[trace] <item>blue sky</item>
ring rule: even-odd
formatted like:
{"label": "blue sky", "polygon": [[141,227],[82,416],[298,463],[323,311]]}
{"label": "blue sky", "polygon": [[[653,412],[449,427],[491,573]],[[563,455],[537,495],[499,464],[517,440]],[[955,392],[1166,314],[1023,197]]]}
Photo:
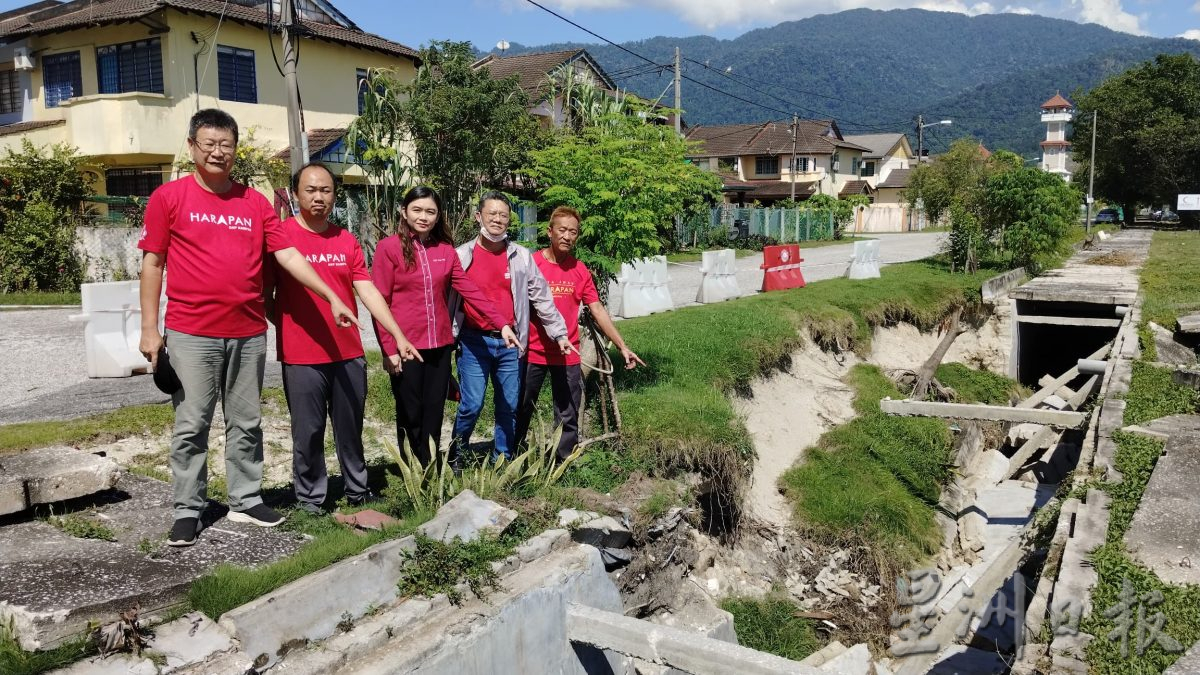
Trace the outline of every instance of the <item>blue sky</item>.
{"label": "blue sky", "polygon": [[[1159,37],[1184,36],[1200,39],[1200,0],[538,0],[545,5],[615,41],[627,41],[659,36],[709,35],[730,39],[748,30],[788,20],[859,7],[885,9],[912,7],[975,14],[1001,12],[1029,13],[1103,25],[1118,31]],[[415,47],[434,39],[468,40],[484,51],[502,40],[532,45],[566,41],[594,41],[591,37],[521,0],[333,0],[335,5],[365,29]],[[0,0],[0,12],[29,3]]]}

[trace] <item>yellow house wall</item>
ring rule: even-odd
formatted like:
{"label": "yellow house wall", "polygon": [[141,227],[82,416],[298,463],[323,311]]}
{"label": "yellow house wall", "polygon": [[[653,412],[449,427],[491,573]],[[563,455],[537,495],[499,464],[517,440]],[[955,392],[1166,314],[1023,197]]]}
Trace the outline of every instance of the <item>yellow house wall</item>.
{"label": "yellow house wall", "polygon": [[[112,25],[29,38],[39,62],[32,74],[33,104],[30,111],[32,120],[64,119],[67,125],[0,138],[0,147],[19,147],[22,136],[39,143],[65,141],[109,166],[124,165],[169,164],[183,153],[188,120],[199,107],[217,107],[235,116],[243,133],[254,127],[256,139],[277,150],[288,144],[285,90],[263,28],[224,21],[216,38],[207,38],[209,52],[198,57],[198,68],[203,77],[197,98],[194,54],[204,46],[194,42],[191,35],[213,33],[218,17],[191,15],[165,9],[153,16],[171,29],[158,37],[162,40],[164,92],[99,95],[95,47],[150,38],[150,28],[143,24]],[[299,82],[307,129],[346,127],[357,115],[357,68],[393,68],[403,82],[415,77],[415,64],[411,59],[324,41],[303,39],[300,47]],[[254,50],[258,104],[224,101],[219,99],[216,44]],[[45,108],[41,61],[45,55],[79,50],[83,94],[54,108]]]}

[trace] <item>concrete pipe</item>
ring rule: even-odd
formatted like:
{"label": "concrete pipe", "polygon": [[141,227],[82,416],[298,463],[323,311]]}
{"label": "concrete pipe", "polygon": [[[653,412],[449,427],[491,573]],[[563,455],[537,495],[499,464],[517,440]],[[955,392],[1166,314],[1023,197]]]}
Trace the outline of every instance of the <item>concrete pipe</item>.
{"label": "concrete pipe", "polygon": [[1081,374],[1092,375],[1104,375],[1107,365],[1107,361],[1103,360],[1085,359],[1079,359],[1077,367]]}
{"label": "concrete pipe", "polygon": [[1118,317],[1124,317],[1128,313],[1130,308],[1128,306],[1120,305],[1116,305],[1114,308],[1115,315]]}

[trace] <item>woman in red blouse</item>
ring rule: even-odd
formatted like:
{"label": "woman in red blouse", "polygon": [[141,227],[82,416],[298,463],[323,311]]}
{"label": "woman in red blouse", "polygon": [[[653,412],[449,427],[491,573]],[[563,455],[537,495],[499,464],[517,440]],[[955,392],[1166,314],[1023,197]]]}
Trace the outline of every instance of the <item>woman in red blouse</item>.
{"label": "woman in red blouse", "polygon": [[402,201],[397,233],[380,241],[376,249],[372,272],[373,281],[387,302],[403,333],[419,351],[423,360],[401,363],[394,338],[376,322],[375,329],[383,354],[384,367],[391,376],[391,386],[396,405],[398,444],[402,445],[406,438],[413,453],[424,466],[431,458],[430,447],[439,448],[445,401],[449,385],[454,340],[447,295],[451,288],[476,306],[487,309],[490,330],[496,330],[513,345],[517,343],[516,335],[474,283],[468,279],[454,250],[451,232],[445,217],[440,196],[432,188],[417,186],[408,191]]}

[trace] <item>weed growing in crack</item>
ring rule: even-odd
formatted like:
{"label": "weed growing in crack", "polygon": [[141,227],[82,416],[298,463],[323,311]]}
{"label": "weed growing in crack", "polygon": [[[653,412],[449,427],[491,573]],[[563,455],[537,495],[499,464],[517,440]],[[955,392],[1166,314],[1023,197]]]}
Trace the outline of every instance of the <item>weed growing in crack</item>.
{"label": "weed growing in crack", "polygon": [[448,544],[417,533],[415,549],[401,553],[405,563],[399,583],[400,594],[404,596],[421,595],[429,598],[443,592],[452,604],[460,606],[465,598],[457,586],[462,582],[466,582],[471,592],[477,597],[484,600],[492,591],[500,589],[499,577],[491,564],[508,556],[514,548],[505,540],[494,536],[486,535],[476,540],[464,543],[458,537]]}

